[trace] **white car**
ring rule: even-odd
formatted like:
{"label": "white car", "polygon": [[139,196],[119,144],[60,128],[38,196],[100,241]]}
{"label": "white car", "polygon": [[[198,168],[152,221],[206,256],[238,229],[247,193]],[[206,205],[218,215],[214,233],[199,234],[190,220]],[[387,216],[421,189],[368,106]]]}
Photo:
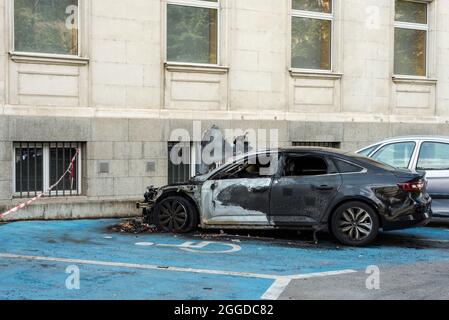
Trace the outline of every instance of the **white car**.
{"label": "white car", "polygon": [[449,137],[437,136],[408,136],[388,139],[368,146],[357,151],[357,153],[396,167],[409,169],[413,171],[425,171],[428,182],[427,190],[433,199],[432,208],[434,217],[441,218],[449,218]]}

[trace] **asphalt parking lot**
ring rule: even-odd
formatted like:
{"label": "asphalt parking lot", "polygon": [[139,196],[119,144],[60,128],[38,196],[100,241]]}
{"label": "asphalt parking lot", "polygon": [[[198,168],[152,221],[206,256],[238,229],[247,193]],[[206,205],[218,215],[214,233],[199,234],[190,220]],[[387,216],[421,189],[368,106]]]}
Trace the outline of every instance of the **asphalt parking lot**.
{"label": "asphalt parking lot", "polygon": [[[49,221],[17,222],[0,225],[0,299],[224,299],[358,299],[386,298],[413,299],[449,299],[449,228],[445,226],[412,229],[389,233],[382,233],[374,245],[364,248],[341,247],[327,235],[321,235],[318,245],[311,242],[311,234],[299,235],[292,233],[254,233],[242,232],[232,236],[215,233],[180,235],[154,233],[150,234],[128,234],[111,232],[109,228],[120,220],[82,220],[78,221]],[[379,283],[380,289],[367,289],[366,281],[369,276],[366,272],[367,266],[377,266],[380,272]],[[79,288],[67,288],[66,280],[71,275],[69,265],[79,268]]]}

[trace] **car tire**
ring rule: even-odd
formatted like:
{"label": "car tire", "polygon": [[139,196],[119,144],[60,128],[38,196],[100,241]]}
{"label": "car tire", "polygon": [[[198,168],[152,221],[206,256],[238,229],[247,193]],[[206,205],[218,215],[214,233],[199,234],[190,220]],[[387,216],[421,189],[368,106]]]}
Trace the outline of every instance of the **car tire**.
{"label": "car tire", "polygon": [[173,233],[187,233],[193,231],[197,225],[197,213],[196,209],[192,203],[184,197],[176,196],[172,196],[164,199],[157,203],[154,208],[154,221],[157,228],[161,231]]}
{"label": "car tire", "polygon": [[375,210],[370,206],[362,202],[357,201],[353,201],[344,204],[337,208],[334,212],[331,219],[331,229],[332,233],[337,239],[337,240],[346,245],[353,246],[364,246],[372,242],[377,237],[379,230],[379,219]]}

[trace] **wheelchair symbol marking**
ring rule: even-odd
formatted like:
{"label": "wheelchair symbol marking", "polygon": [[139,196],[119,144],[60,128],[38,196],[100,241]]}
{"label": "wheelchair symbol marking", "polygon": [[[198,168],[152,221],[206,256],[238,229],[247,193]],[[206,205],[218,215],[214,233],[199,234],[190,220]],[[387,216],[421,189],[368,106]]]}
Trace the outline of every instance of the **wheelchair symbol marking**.
{"label": "wheelchair symbol marking", "polygon": [[[172,244],[156,244],[152,242],[141,242],[135,243],[136,246],[151,247],[151,246],[162,247],[167,247],[178,248],[181,250],[194,253],[221,254],[227,254],[237,252],[241,250],[241,248],[239,245],[228,243],[222,242],[204,241],[197,243],[190,241],[188,241],[178,245]],[[224,250],[203,250],[211,245],[219,245],[228,248]]]}

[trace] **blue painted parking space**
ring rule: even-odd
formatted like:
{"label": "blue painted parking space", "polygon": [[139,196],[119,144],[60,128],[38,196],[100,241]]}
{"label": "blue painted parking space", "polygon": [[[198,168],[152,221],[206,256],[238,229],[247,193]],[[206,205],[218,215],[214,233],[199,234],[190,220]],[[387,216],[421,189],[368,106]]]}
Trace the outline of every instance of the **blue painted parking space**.
{"label": "blue painted parking space", "polygon": [[[444,228],[420,228],[382,234],[374,246],[363,248],[341,247],[327,239],[317,245],[301,245],[300,241],[293,244],[250,239],[224,240],[217,237],[210,241],[191,235],[151,234],[126,234],[109,232],[108,227],[117,223],[117,220],[82,220],[78,221],[49,221],[19,222],[0,225],[0,299],[260,299],[278,277],[294,276],[346,270],[364,270],[368,265],[389,266],[430,261],[449,261],[449,230]],[[80,266],[80,290],[68,290],[65,285],[66,277],[65,268],[69,265]]]}

